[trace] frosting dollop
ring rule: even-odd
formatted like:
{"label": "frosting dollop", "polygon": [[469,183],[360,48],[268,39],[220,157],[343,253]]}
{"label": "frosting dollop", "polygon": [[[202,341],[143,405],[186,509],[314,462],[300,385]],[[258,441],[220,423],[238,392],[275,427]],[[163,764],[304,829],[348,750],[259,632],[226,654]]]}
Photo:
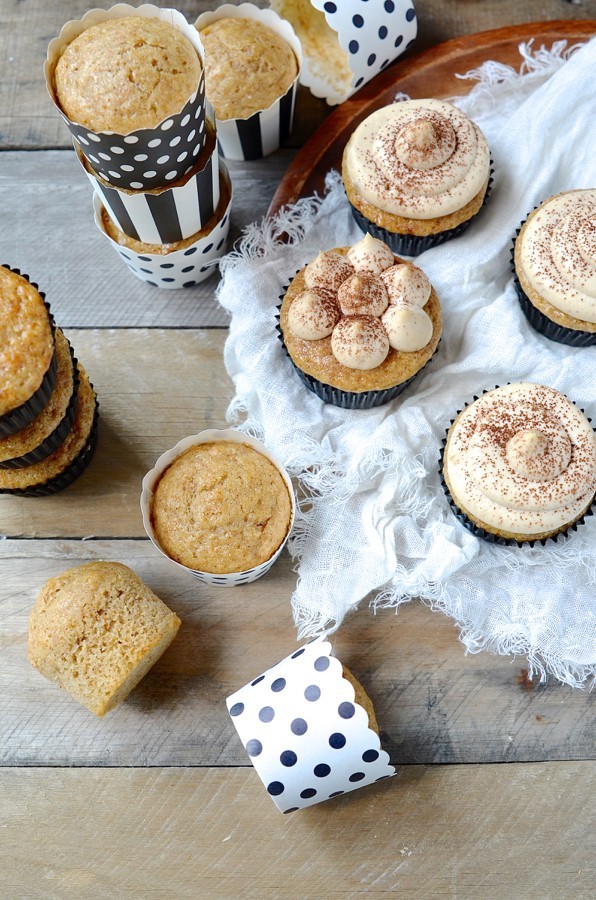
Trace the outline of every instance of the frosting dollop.
{"label": "frosting dollop", "polygon": [[318,340],[327,336],[331,333],[341,314],[334,293],[320,288],[310,288],[301,292],[294,300],[288,313],[288,323],[291,329],[296,336],[305,340]]}
{"label": "frosting dollop", "polygon": [[320,287],[336,291],[344,280],[354,273],[354,269],[350,262],[342,255],[333,251],[320,252],[314,260],[306,266],[304,274],[305,283],[307,287]]}
{"label": "frosting dollop", "polygon": [[596,189],[565,192],[545,200],[529,220],[519,237],[518,259],[521,265],[521,271],[533,289],[553,306],[569,316],[596,325]]}
{"label": "frosting dollop", "polygon": [[596,437],[586,416],[563,395],[552,388],[525,382],[496,389],[485,394],[464,410],[452,426],[446,451],[446,464],[453,497],[471,514],[488,525],[506,532],[528,536],[555,531],[574,521],[589,505],[596,491]]}
{"label": "frosting dollop", "polygon": [[389,304],[389,299],[387,291],[382,281],[375,276],[364,272],[361,272],[351,276],[340,285],[337,295],[341,311],[345,316],[362,315],[380,316],[387,308]]}
{"label": "frosting dollop", "polygon": [[374,275],[378,275],[394,263],[394,257],[392,252],[388,246],[382,241],[373,237],[368,232],[364,238],[359,241],[350,248],[346,256],[348,260],[353,266],[356,272],[366,272]]}
{"label": "frosting dollop", "polygon": [[388,336],[391,347],[398,351],[409,352],[420,350],[430,341],[433,331],[433,322],[423,309],[415,304],[407,301],[402,301],[398,303],[392,303],[382,317],[382,322]]}
{"label": "frosting dollop", "polygon": [[376,207],[400,216],[416,219],[428,219],[450,214],[462,208],[478,194],[487,183],[490,169],[490,156],[488,146],[480,129],[460,110],[445,101],[425,99],[393,103],[372,113],[355,130],[346,147],[345,164],[350,178],[362,197]]}
{"label": "frosting dollop", "polygon": [[341,364],[354,369],[367,370],[375,368],[380,365],[388,355],[390,347],[388,335],[377,317],[365,315],[342,317],[333,330],[331,340],[332,351],[335,357]]}
{"label": "frosting dollop", "polygon": [[390,267],[381,273],[380,277],[386,287],[390,303],[405,301],[424,307],[431,295],[432,287],[430,281],[424,272],[418,267],[409,263],[401,263]]}

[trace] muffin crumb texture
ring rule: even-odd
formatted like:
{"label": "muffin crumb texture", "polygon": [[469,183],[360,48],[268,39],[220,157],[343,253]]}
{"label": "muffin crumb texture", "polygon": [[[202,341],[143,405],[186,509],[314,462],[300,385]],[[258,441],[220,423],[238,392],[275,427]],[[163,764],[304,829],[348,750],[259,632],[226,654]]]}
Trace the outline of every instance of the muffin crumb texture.
{"label": "muffin crumb texture", "polygon": [[156,487],[151,508],[151,521],[157,541],[171,558],[191,569],[216,574],[243,572],[267,561],[278,549],[287,535],[291,518],[291,501],[284,479],[272,462],[250,446],[234,442],[221,441],[195,445],[184,452],[165,470]]}
{"label": "muffin crumb texture", "polygon": [[126,697],[161,655],[176,635],[181,620],[140,579],[132,569],[120,563],[95,561],[72,568],[47,581],[40,592],[30,617],[28,653],[31,664],[44,676],[64,688],[71,696],[98,716],[102,716]]}

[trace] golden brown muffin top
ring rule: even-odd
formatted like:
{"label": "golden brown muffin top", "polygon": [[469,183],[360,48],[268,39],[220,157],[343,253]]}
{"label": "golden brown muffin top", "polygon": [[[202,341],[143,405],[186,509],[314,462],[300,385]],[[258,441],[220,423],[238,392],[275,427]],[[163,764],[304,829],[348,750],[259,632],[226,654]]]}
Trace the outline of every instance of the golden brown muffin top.
{"label": "golden brown muffin top", "polygon": [[218,119],[246,118],[258,111],[268,109],[273,102],[285,94],[297,76],[298,66],[293,50],[286,40],[271,28],[251,19],[237,18],[224,18],[211,23],[199,32],[205,51],[206,94],[214,109]]}
{"label": "golden brown muffin top", "polygon": [[179,113],[198,87],[201,71],[201,64],[197,51],[186,37],[172,25],[160,19],[136,16],[105,20],[85,30],[66,47],[56,65],[54,76],[57,101],[70,120],[93,130],[123,134],[136,130],[155,127],[169,116]]}

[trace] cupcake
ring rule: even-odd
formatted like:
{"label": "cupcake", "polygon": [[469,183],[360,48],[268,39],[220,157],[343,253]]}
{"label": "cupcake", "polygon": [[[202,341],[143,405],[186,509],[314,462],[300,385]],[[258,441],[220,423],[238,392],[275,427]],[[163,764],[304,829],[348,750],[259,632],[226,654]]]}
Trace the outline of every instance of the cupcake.
{"label": "cupcake", "polygon": [[205,51],[206,96],[215,113],[220,149],[224,157],[232,159],[256,159],[273,152],[290,133],[296,90],[302,57],[300,45],[289,23],[281,19],[271,10],[261,10],[247,2],[238,7],[226,5],[200,16],[195,24]]}
{"label": "cupcake", "polygon": [[0,436],[7,436],[28,425],[43,409],[49,399],[55,384],[57,361],[55,351],[54,324],[43,294],[39,292],[38,288],[17,270],[12,270],[5,266],[0,266]]}
{"label": "cupcake", "polygon": [[132,569],[117,562],[97,561],[83,564],[65,571],[46,582],[39,593],[29,619],[28,652],[29,661],[45,677],[55,682],[94,714],[101,717],[126,698],[175,638],[181,620],[140,579]]}
{"label": "cupcake", "polygon": [[565,396],[552,388],[530,383],[515,383],[487,392],[457,415],[448,432],[442,455],[442,476],[452,508],[459,520],[476,535],[494,543],[521,543],[554,539],[576,527],[590,511],[596,492],[596,436],[587,417]]}
{"label": "cupcake", "polygon": [[294,512],[293,491],[287,474],[260,442],[232,430],[204,432],[186,439],[162,456],[144,480],[141,502],[145,527],[155,546],[165,555],[204,581],[214,584],[239,584],[254,580],[268,570],[281,551],[291,530]]}
{"label": "cupcake", "polygon": [[297,274],[286,292],[281,305],[279,326],[283,344],[299,376],[307,387],[324,401],[345,408],[364,409],[384,404],[400,394],[434,354],[441,336],[442,320],[439,300],[427,277],[420,268],[395,256],[384,242],[368,235],[352,247],[338,248],[322,253]]}
{"label": "cupcake", "polygon": [[395,252],[414,255],[461,234],[484,203],[490,179],[490,159],[488,146],[480,129],[459,109],[444,101],[426,99],[398,102],[375,111],[358,126],[350,138],[343,153],[342,174],[345,188],[355,218],[361,229],[385,241]]}
{"label": "cupcake", "polygon": [[554,341],[578,347],[596,345],[596,189],[564,192],[549,198],[530,214],[518,233],[514,246],[513,258],[516,288],[522,309],[531,325],[540,333]]}

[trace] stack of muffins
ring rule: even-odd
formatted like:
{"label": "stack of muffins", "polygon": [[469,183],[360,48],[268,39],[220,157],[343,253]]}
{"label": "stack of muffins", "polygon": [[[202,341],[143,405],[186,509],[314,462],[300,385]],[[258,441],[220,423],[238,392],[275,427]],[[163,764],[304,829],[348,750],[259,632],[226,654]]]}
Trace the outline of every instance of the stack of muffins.
{"label": "stack of muffins", "polygon": [[87,467],[93,455],[97,440],[98,406],[94,390],[82,365],[75,359],[71,345],[61,330],[56,326],[45,298],[35,284],[17,270],[0,266],[0,439],[0,492],[31,496],[42,496],[54,493],[70,485]]}
{"label": "stack of muffins", "polygon": [[215,127],[206,112],[202,45],[197,32],[180,13],[146,5],[138,9],[122,3],[108,11],[95,9],[78,21],[68,22],[50,45],[45,69],[49,93],[72,134],[77,154],[93,186],[96,224],[135,275],[147,283],[164,288],[190,287],[207,278],[223,253],[228,232],[231,186],[225,165],[219,160]]}

